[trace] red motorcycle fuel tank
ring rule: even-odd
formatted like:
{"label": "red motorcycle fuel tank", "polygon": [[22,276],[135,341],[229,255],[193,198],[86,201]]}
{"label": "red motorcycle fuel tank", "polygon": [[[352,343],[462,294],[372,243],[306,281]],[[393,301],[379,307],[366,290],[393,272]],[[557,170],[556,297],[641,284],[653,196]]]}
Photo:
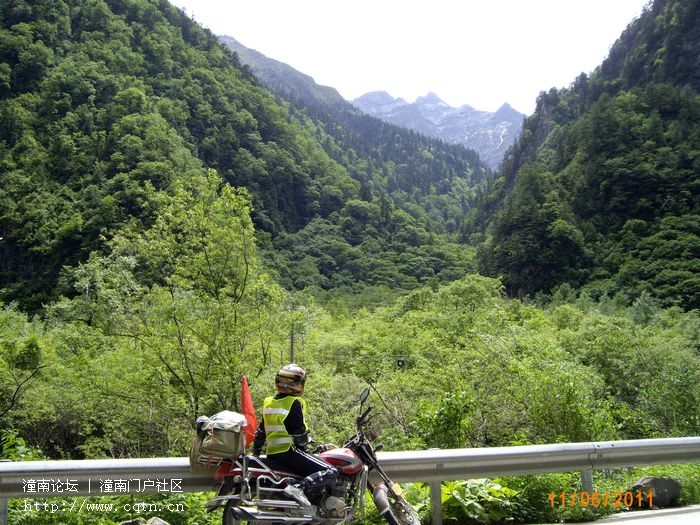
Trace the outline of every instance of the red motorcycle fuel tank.
{"label": "red motorcycle fuel tank", "polygon": [[357,455],[351,450],[347,448],[335,448],[320,453],[320,457],[327,462],[336,467],[345,475],[350,475],[355,474],[362,470],[363,464]]}

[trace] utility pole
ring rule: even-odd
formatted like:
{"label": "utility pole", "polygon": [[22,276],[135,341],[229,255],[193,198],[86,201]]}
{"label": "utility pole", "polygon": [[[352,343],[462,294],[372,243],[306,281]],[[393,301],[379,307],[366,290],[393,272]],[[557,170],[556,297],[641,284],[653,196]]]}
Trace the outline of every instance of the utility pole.
{"label": "utility pole", "polygon": [[290,363],[294,363],[295,362],[294,357],[294,350],[295,326],[295,322],[293,319],[291,323],[290,338]]}

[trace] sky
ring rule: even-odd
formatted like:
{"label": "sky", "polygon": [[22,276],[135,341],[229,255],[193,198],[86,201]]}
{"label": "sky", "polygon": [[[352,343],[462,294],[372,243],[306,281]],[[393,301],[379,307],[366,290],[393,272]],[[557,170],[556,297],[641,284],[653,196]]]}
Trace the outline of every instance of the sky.
{"label": "sky", "polygon": [[432,92],[452,107],[467,105],[482,111],[495,111],[505,102],[526,115],[534,112],[537,95],[552,88],[567,88],[581,72],[590,73],[607,57],[610,47],[630,22],[641,14],[649,0],[244,0],[169,0],[215,34],[231,36],[245,46],[284,63],[314,78],[317,84],[333,87],[348,101],[372,91],[385,91],[408,102]]}

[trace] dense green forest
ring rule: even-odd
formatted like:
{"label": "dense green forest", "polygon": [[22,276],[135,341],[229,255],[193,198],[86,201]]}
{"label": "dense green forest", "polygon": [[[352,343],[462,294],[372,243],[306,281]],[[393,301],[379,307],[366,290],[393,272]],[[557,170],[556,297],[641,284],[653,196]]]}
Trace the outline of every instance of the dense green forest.
{"label": "dense green forest", "polygon": [[[253,217],[265,249],[282,283],[291,288],[333,288],[361,284],[410,287],[433,277],[448,281],[469,268],[469,249],[446,236],[459,228],[458,219],[467,211],[471,181],[483,178],[487,171],[472,152],[422,139],[408,132],[381,125],[375,142],[354,141],[377,155],[342,147],[314,121],[293,117],[290,110],[279,105],[214,37],[165,2],[9,2],[3,4],[2,89],[3,198],[0,207],[2,222],[2,298],[34,311],[57,296],[70,293],[60,282],[61,269],[84,260],[92,251],[103,249],[103,238],[132,219],[148,223],[152,216],[146,187],[165,191],[174,180],[203,165],[215,169],[231,185],[247,188],[253,197]],[[346,129],[348,135],[361,136],[367,129]]]}
{"label": "dense green forest", "polygon": [[502,277],[510,295],[531,296],[539,292],[550,293],[563,283],[582,288],[594,296],[622,294],[632,298],[645,291],[665,305],[693,309],[700,307],[700,82],[697,59],[700,48],[700,28],[698,24],[698,2],[655,1],[638,20],[632,22],[611,49],[609,57],[589,76],[583,73],[565,90],[552,89],[538,98],[536,112],[526,120],[521,138],[505,158],[504,168],[480,196],[471,232],[480,243],[479,269],[487,274]]}
{"label": "dense green forest", "polygon": [[[238,407],[240,378],[247,375],[257,407],[269,393],[276,368],[293,358],[309,370],[310,425],[317,441],[342,441],[351,427],[357,395],[369,383],[377,406],[376,430],[388,450],[488,446],[699,435],[700,431],[700,267],[698,42],[698,2],[658,0],[626,29],[598,70],[575,79],[569,88],[544,92],[499,173],[491,174],[472,153],[367,118],[268,92],[219,40],[164,0],[10,0],[0,4],[0,424],[3,457],[14,459],[184,456],[196,416]],[[487,523],[508,516],[522,522],[567,517],[565,509],[544,509],[542,494],[573,481],[564,477],[499,480],[505,489],[492,498],[508,511],[472,518]],[[690,470],[682,501],[700,501],[700,474]],[[427,488],[416,486],[415,504],[428,504]],[[47,523],[48,517],[17,513],[27,523]],[[465,484],[446,488],[454,494],[471,489]]]}

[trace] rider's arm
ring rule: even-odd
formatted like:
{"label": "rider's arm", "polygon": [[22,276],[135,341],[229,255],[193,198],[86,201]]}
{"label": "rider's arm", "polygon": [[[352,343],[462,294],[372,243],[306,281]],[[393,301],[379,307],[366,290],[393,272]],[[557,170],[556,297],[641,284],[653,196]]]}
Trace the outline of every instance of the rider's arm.
{"label": "rider's arm", "polygon": [[264,420],[261,420],[257,428],[256,429],[253,444],[253,451],[254,455],[258,455],[261,453],[265,443],[266,437],[266,433],[264,425]]}
{"label": "rider's arm", "polygon": [[285,420],[285,427],[288,433],[293,436],[306,433],[306,427],[302,404],[297,398],[292,404],[288,415]]}
{"label": "rider's arm", "polygon": [[303,411],[303,407],[301,401],[295,400],[290,407],[290,411],[285,420],[285,427],[287,431],[293,438],[295,447],[299,448],[303,450],[308,444],[308,435],[305,420],[305,415]]}

